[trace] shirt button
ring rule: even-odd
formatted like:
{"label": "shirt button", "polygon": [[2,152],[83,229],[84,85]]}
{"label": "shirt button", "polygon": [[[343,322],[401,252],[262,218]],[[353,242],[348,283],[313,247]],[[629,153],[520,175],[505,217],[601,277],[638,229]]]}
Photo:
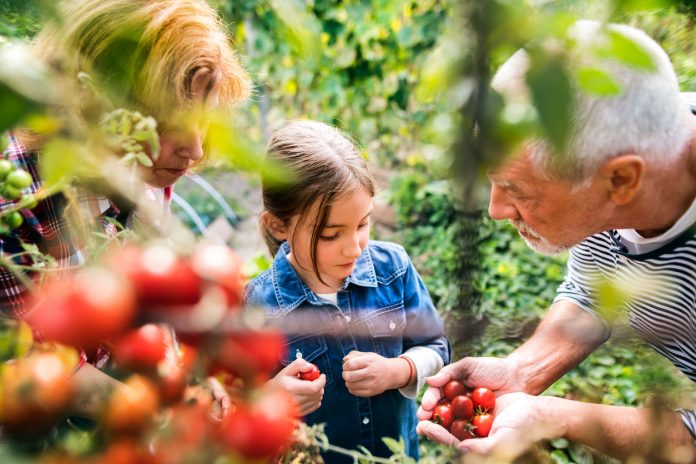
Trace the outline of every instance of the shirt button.
{"label": "shirt button", "polygon": [[367,425],[370,421],[368,417],[364,417],[362,421],[363,424]]}
{"label": "shirt button", "polygon": [[301,359],[303,357],[302,353],[298,350],[296,352],[296,357],[297,359]]}
{"label": "shirt button", "polygon": [[344,319],[348,322],[352,321],[351,320],[351,317],[346,315],[345,317],[344,315]]}
{"label": "shirt button", "polygon": [[390,320],[389,326],[390,330],[394,330],[396,326],[395,322],[391,321]]}

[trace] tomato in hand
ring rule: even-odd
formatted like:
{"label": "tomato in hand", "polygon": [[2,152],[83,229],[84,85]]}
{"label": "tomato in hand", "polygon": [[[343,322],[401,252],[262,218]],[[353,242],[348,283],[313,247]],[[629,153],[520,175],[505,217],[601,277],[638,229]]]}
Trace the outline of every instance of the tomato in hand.
{"label": "tomato in hand", "polygon": [[491,390],[487,388],[483,387],[477,387],[472,393],[472,397],[473,403],[475,408],[483,412],[490,411],[494,410],[496,401],[495,396]]}
{"label": "tomato in hand", "polygon": [[473,416],[474,412],[474,405],[472,401],[468,396],[463,395],[455,396],[451,403],[455,417],[459,419],[469,419]]}
{"label": "tomato in hand", "polygon": [[321,375],[320,371],[316,365],[310,363],[310,367],[308,371],[302,372],[299,373],[299,378],[302,380],[312,381],[318,379]]}
{"label": "tomato in hand", "polygon": [[489,413],[484,413],[475,416],[472,421],[472,425],[474,426],[474,433],[479,437],[487,437],[489,434],[494,420],[494,416]]}
{"label": "tomato in hand", "polygon": [[468,420],[459,419],[455,419],[452,423],[450,429],[450,433],[460,440],[464,440],[468,439],[475,438],[477,437],[471,432],[471,428]]}
{"label": "tomato in hand", "polygon": [[460,395],[464,395],[469,391],[466,387],[462,382],[455,380],[451,380],[445,385],[444,389],[444,394],[447,399],[451,402],[455,397]]}
{"label": "tomato in hand", "polygon": [[433,411],[433,420],[440,425],[445,428],[449,430],[454,418],[453,410],[451,404],[447,403],[443,403],[436,405]]}

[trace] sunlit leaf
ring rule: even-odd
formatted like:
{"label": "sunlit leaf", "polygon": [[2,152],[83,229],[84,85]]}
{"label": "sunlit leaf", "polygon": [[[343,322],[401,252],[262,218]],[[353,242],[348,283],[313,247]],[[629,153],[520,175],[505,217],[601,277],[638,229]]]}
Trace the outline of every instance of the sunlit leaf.
{"label": "sunlit leaf", "polygon": [[532,53],[532,64],[526,76],[527,83],[531,92],[532,100],[537,111],[540,123],[548,138],[559,152],[563,152],[570,134],[571,124],[571,113],[573,102],[571,84],[563,60],[557,56],[551,56],[542,52]]}
{"label": "sunlit leaf", "polygon": [[599,55],[616,60],[627,66],[641,70],[650,71],[655,70],[655,64],[651,56],[639,45],[636,42],[617,31],[613,30],[608,31],[609,42],[607,46],[598,50]]}
{"label": "sunlit leaf", "polygon": [[619,83],[608,74],[600,69],[596,68],[582,68],[577,71],[576,76],[579,88],[589,94],[603,97],[614,96],[620,94],[622,89]]}
{"label": "sunlit leaf", "polygon": [[46,143],[39,158],[39,166],[41,177],[47,186],[69,181],[76,174],[81,162],[81,155],[82,149],[79,143],[63,138],[55,138]]}

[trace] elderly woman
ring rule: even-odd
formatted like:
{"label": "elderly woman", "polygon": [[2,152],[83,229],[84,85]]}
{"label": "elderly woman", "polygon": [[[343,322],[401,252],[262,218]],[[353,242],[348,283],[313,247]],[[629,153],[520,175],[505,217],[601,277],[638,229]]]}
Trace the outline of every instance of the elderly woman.
{"label": "elderly woman", "polygon": [[[151,166],[138,166],[147,191],[167,209],[172,186],[193,164],[202,158],[205,129],[202,120],[191,116],[219,106],[233,104],[245,98],[249,91],[249,81],[238,61],[215,11],[203,0],[71,0],[60,3],[58,17],[37,36],[33,49],[40,58],[76,83],[79,73],[86,73],[101,88],[111,108],[127,108],[155,118],[158,122],[160,149]],[[35,208],[22,210],[23,222],[13,233],[0,235],[0,247],[6,256],[23,251],[22,242],[37,245],[41,252],[51,255],[59,267],[79,266],[85,262],[83,243],[67,218],[68,202],[64,194],[59,193],[41,200]],[[10,162],[31,174],[34,182],[24,192],[37,192],[43,185],[37,168],[46,138],[19,128],[9,134],[9,143],[5,153]],[[101,360],[92,356],[77,372],[75,379],[80,387],[76,396],[76,413],[89,416],[95,412],[101,384],[107,387],[115,381],[92,366]],[[90,211],[96,224],[102,225],[107,233],[114,233],[113,218],[126,225],[130,213],[111,198],[101,197],[97,193],[80,191],[78,198],[82,210]],[[6,315],[21,317],[26,301],[23,283],[6,268],[0,268],[0,307]],[[66,103],[63,114],[84,119],[86,123],[94,125],[98,116],[87,103],[79,103],[76,109]],[[27,257],[17,264],[30,265],[32,259]],[[8,201],[0,198],[0,206],[8,206]]]}

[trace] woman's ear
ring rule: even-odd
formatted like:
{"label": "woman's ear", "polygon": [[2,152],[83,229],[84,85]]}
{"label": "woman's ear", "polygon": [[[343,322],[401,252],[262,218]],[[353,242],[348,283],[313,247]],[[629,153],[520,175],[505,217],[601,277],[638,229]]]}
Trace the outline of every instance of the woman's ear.
{"label": "woman's ear", "polygon": [[640,191],[645,171],[645,162],[643,158],[637,155],[631,154],[626,154],[610,159],[600,168],[604,177],[607,181],[608,195],[610,200],[617,205],[622,206],[630,202],[636,195]]}
{"label": "woman's ear", "polygon": [[287,239],[288,235],[287,227],[284,222],[268,211],[264,211],[261,215],[261,220],[267,230],[278,240],[282,241]]}

